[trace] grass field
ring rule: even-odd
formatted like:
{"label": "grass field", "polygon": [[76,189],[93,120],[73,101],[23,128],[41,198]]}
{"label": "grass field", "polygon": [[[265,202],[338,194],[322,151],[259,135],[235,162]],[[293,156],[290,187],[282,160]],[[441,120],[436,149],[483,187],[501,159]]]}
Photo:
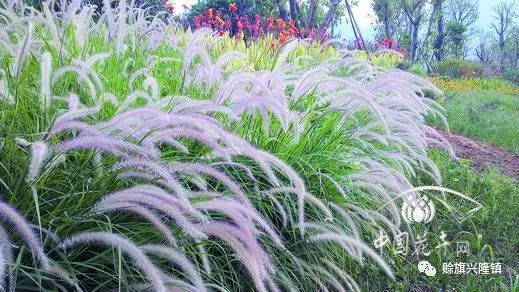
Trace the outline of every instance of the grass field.
{"label": "grass field", "polygon": [[484,80],[467,82],[463,81],[438,82],[440,88],[445,91],[445,96],[442,102],[446,109],[446,117],[449,123],[451,130],[484,142],[501,147],[515,153],[519,153],[519,88],[502,81],[488,80]]}

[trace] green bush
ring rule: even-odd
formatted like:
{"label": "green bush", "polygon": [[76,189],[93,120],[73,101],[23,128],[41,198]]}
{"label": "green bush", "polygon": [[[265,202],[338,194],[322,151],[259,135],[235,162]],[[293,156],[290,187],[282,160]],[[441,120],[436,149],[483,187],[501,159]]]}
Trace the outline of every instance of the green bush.
{"label": "green bush", "polygon": [[519,68],[514,68],[512,69],[507,69],[503,74],[503,78],[509,81],[515,83],[513,84],[519,85]]}
{"label": "green bush", "polygon": [[416,63],[409,67],[407,70],[412,73],[423,77],[427,76],[427,71],[425,67],[418,63]]}
{"label": "green bush", "polygon": [[437,66],[437,74],[454,78],[479,77],[483,76],[483,66],[476,62],[471,60],[457,59],[446,59],[439,62]]}

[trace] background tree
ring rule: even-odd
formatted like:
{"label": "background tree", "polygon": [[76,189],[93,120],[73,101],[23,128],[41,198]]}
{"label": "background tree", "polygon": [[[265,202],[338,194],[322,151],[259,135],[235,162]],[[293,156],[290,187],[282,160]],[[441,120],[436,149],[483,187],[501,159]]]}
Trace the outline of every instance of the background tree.
{"label": "background tree", "polygon": [[478,20],[479,16],[479,0],[445,0],[445,13],[447,18],[451,21],[455,21],[462,24],[467,28],[474,24]]}
{"label": "background tree", "polygon": [[437,6],[438,13],[436,21],[437,25],[436,37],[433,46],[433,54],[436,60],[439,61],[443,60],[445,56],[445,48],[444,44],[446,35],[444,27],[444,7],[443,9],[444,4],[444,0],[437,0],[434,5]]}
{"label": "background tree", "polygon": [[373,0],[372,7],[375,13],[377,24],[377,28],[380,35],[381,33],[383,37],[392,38],[396,38],[396,35],[402,23],[403,8],[394,0]]}
{"label": "background tree", "polygon": [[[266,1],[244,0],[236,0],[231,2],[236,4],[239,10],[239,14],[251,18],[257,15],[264,15],[265,12],[268,11],[272,17],[280,17],[284,19],[288,19],[288,15],[282,15],[280,11],[278,10],[274,1]],[[220,12],[226,18],[230,16],[229,8],[230,0],[207,0],[205,1],[201,1],[190,8],[187,15],[191,24],[194,16],[204,13],[207,9],[211,8]]]}
{"label": "background tree", "polygon": [[513,37],[510,33],[514,24],[515,19],[517,16],[516,8],[516,4],[515,0],[513,1],[503,1],[499,3],[493,8],[494,16],[494,21],[491,25],[495,33],[500,51],[501,66],[504,66],[506,61],[506,45]]}
{"label": "background tree", "polygon": [[456,58],[464,58],[464,44],[466,40],[466,34],[467,28],[464,24],[460,22],[455,20],[451,20],[447,25],[447,29],[448,39],[450,46],[449,45],[451,55]]}
{"label": "background tree", "polygon": [[479,36],[480,36],[477,44],[475,49],[475,53],[480,63],[484,65],[484,67],[490,67],[493,61],[493,45],[492,43],[488,41],[492,36],[487,33],[480,31]]}
{"label": "background tree", "polygon": [[403,9],[407,18],[407,26],[409,33],[409,49],[410,59],[412,62],[416,61],[418,57],[419,39],[419,33],[422,23],[424,16],[424,7],[426,3],[426,0],[400,0],[399,3]]}
{"label": "background tree", "polygon": [[283,19],[284,21],[288,21],[288,14],[285,5],[285,1],[281,0],[276,0],[276,4],[279,12],[279,17]]}

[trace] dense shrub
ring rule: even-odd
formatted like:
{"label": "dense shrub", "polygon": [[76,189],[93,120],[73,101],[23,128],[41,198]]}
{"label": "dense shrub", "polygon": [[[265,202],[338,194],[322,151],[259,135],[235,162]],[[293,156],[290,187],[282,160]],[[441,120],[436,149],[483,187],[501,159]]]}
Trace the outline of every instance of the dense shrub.
{"label": "dense shrub", "polygon": [[427,71],[425,67],[424,69],[424,66],[418,63],[415,63],[408,68],[406,69],[410,72],[419,76],[426,77],[427,75]]}
{"label": "dense shrub", "polygon": [[505,70],[503,74],[503,78],[519,86],[519,68],[512,68]]}
{"label": "dense shrub", "polygon": [[443,76],[447,76],[452,78],[481,77],[483,74],[483,66],[475,61],[470,60],[458,59],[447,59],[440,61],[437,65],[437,74]]}

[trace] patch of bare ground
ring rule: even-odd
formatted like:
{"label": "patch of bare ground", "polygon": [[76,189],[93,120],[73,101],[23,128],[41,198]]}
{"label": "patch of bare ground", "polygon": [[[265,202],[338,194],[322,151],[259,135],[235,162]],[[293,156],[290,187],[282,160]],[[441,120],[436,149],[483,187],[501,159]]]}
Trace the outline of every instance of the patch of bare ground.
{"label": "patch of bare ground", "polygon": [[501,170],[506,175],[519,182],[519,154],[514,154],[500,148],[476,141],[464,136],[450,132],[440,131],[451,144],[454,149],[456,156],[459,157],[468,159],[472,161],[472,166],[478,171],[484,171],[486,167],[490,165],[495,166]]}

